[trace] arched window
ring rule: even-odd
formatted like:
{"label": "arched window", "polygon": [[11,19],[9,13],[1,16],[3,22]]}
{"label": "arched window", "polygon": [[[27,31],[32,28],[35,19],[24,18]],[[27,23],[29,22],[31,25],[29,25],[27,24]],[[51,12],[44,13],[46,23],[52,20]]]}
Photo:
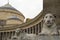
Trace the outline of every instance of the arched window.
{"label": "arched window", "polygon": [[0,20],[0,25],[2,26],[6,24],[6,20]]}

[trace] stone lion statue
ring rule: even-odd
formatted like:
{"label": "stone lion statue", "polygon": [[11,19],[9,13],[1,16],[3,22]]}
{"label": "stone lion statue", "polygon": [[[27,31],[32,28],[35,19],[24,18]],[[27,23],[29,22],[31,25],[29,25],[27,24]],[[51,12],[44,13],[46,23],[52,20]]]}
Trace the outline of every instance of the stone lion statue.
{"label": "stone lion statue", "polygon": [[49,13],[45,15],[43,19],[43,25],[42,29],[41,34],[50,34],[48,35],[53,34],[58,34],[57,29],[57,27],[55,21],[55,16],[53,14]]}
{"label": "stone lion statue", "polygon": [[[60,40],[60,36],[58,34],[57,26],[55,22],[55,16],[53,14],[49,13],[47,14],[43,17],[43,26],[41,32],[40,34],[39,32],[38,39],[39,40]],[[57,35],[57,36],[56,37],[56,35]]]}

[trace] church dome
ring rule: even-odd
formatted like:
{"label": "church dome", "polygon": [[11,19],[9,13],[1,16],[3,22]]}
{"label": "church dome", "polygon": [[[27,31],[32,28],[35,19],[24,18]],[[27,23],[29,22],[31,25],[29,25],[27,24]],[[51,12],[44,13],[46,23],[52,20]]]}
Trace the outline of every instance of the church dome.
{"label": "church dome", "polygon": [[7,20],[7,24],[20,24],[24,23],[24,20],[25,18],[23,14],[13,7],[8,3],[6,4],[5,5],[0,7],[0,19],[5,20]]}
{"label": "church dome", "polygon": [[[6,4],[5,5],[0,7],[0,9],[7,9],[14,10],[18,12],[19,12],[18,10],[13,7],[8,3]],[[20,12],[20,14],[25,18],[23,14]]]}

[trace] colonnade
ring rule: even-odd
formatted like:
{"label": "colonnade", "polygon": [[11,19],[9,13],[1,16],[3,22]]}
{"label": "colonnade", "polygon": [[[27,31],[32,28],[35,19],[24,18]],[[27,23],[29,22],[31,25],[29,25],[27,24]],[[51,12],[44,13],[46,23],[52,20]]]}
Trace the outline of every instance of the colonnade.
{"label": "colonnade", "polygon": [[26,29],[24,29],[25,34],[26,33],[33,34],[37,34],[41,32],[42,22],[39,23],[33,26]]}
{"label": "colonnade", "polygon": [[[39,35],[37,34],[41,32],[42,22],[39,23],[33,26],[26,29],[22,29],[25,30],[23,32],[30,34],[35,34]],[[13,36],[15,35],[15,31],[11,31],[9,32],[0,32],[0,40],[7,40],[7,37],[9,39]]]}
{"label": "colonnade", "polygon": [[8,37],[10,40],[11,36],[13,36],[15,33],[15,31],[11,31],[13,32],[0,32],[0,40],[7,40]]}

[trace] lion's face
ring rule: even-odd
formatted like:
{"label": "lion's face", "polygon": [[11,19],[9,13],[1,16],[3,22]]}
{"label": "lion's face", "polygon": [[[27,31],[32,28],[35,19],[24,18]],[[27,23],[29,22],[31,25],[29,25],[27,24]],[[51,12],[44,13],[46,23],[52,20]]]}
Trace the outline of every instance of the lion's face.
{"label": "lion's face", "polygon": [[49,27],[50,27],[54,24],[55,20],[55,17],[51,14],[49,13],[45,15],[43,19],[45,25]]}

